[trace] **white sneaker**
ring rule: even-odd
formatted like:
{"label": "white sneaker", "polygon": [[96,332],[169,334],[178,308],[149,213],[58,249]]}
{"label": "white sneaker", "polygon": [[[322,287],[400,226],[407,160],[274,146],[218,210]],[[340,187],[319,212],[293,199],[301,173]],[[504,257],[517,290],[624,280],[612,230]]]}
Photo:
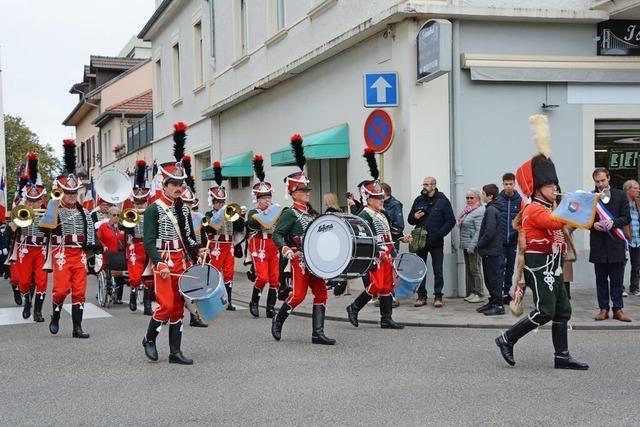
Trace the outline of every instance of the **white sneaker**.
{"label": "white sneaker", "polygon": [[472,293],[470,294],[466,297],[463,299],[468,302],[469,302],[469,300],[473,298],[475,294]]}
{"label": "white sneaker", "polygon": [[469,303],[480,303],[485,301],[484,297],[482,297],[476,294],[473,294],[471,299],[468,300]]}
{"label": "white sneaker", "polygon": [[625,291],[623,291],[622,296],[624,297],[628,297],[628,293]]}
{"label": "white sneaker", "polygon": [[630,293],[635,296],[640,296],[640,290],[637,290]]}

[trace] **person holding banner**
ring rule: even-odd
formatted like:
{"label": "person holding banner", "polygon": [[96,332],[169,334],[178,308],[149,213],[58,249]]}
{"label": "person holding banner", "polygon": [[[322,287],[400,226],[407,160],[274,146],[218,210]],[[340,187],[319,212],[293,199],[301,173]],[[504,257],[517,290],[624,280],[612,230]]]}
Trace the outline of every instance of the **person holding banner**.
{"label": "person holding banner", "polygon": [[[552,322],[551,332],[554,349],[554,368],[560,369],[587,370],[590,366],[573,358],[568,351],[568,322],[571,317],[571,305],[564,286],[561,266],[563,249],[555,235],[557,230],[562,230],[565,224],[553,218],[551,214],[556,198],[558,180],[554,164],[549,157],[550,151],[550,141],[547,118],[543,115],[534,115],[530,119],[539,154],[522,164],[517,170],[516,179],[524,195],[532,200],[522,210],[515,220],[519,233],[519,240],[524,245],[524,278],[533,295],[534,309],[510,328],[494,340],[504,360],[511,366],[515,365],[513,350],[516,343],[528,333],[547,323]],[[522,300],[514,293],[514,301]],[[516,281],[520,275],[518,270]]]}
{"label": "person holding banner", "polygon": [[603,195],[596,208],[596,219],[590,234],[590,249],[589,262],[593,263],[596,277],[596,285],[599,310],[595,317],[596,322],[609,319],[609,309],[613,308],[613,319],[625,322],[631,322],[629,316],[623,312],[623,286],[627,241],[622,228],[630,223],[630,216],[629,203],[624,193],[619,189],[611,188],[609,171],[605,168],[596,168],[592,174],[595,185],[595,192]]}

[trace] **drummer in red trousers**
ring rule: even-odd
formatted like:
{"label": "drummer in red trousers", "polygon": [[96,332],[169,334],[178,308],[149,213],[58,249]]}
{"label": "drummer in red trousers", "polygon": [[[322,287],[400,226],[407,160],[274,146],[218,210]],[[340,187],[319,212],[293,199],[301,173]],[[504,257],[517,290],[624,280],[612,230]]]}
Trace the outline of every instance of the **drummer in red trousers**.
{"label": "drummer in red trousers", "polygon": [[[372,298],[377,296],[380,302],[381,328],[386,329],[402,329],[403,326],[395,322],[392,318],[393,289],[394,283],[393,273],[394,269],[391,257],[394,250],[394,244],[391,233],[390,222],[383,209],[384,199],[384,192],[378,179],[379,175],[374,151],[368,148],[364,152],[373,180],[364,181],[360,188],[366,206],[359,212],[358,216],[367,222],[376,239],[377,249],[377,258],[374,265],[369,272],[369,283],[367,287],[346,309],[349,320],[353,326],[358,327],[358,313]],[[402,241],[407,242],[411,241],[411,236],[404,236]]]}
{"label": "drummer in red trousers", "polygon": [[255,281],[251,301],[249,305],[249,310],[252,316],[259,317],[258,303],[263,290],[268,284],[268,291],[266,309],[266,318],[273,318],[275,314],[275,306],[279,284],[280,256],[273,239],[273,228],[278,219],[276,212],[273,217],[273,222],[267,223],[258,215],[270,209],[280,209],[279,205],[274,207],[271,202],[272,194],[272,184],[265,181],[265,176],[262,156],[256,155],[253,160],[254,169],[258,182],[254,184],[252,191],[256,207],[248,212],[248,228],[250,235],[248,249],[251,256],[255,271]]}
{"label": "drummer in red trousers", "polygon": [[316,276],[306,269],[303,259],[302,248],[302,239],[307,228],[316,216],[309,212],[309,194],[311,190],[308,179],[305,175],[303,169],[306,162],[302,145],[302,138],[297,134],[292,136],[291,143],[297,164],[301,171],[289,175],[284,179],[287,185],[288,193],[293,198],[293,205],[289,208],[284,210],[274,230],[273,238],[282,255],[290,261],[292,276],[292,291],[272,321],[272,335],[277,340],[281,339],[282,326],[292,310],[303,301],[309,287],[314,295],[312,317],[312,344],[334,345],[337,340],[324,336],[325,305],[327,300],[326,281]]}
{"label": "drummer in red trousers", "polygon": [[179,278],[193,262],[206,255],[207,250],[199,246],[196,240],[190,213],[187,207],[183,205],[181,198],[184,182],[187,177],[181,162],[184,155],[184,148],[186,125],[181,122],[174,124],[174,154],[177,161],[164,163],[158,167],[163,179],[161,195],[145,210],[144,237],[145,249],[153,265],[156,297],[158,305],[153,314],[142,342],[147,358],[153,361],[159,360],[155,341],[163,323],[169,323],[169,342],[170,350],[169,363],[192,365],[194,360],[188,358],[181,352],[182,324],[185,303],[178,286]]}

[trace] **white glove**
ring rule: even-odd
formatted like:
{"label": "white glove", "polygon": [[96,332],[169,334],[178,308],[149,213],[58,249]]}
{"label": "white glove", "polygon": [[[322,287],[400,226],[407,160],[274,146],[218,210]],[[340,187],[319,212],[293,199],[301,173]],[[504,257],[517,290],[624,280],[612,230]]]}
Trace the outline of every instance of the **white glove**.
{"label": "white glove", "polygon": [[2,249],[2,255],[6,255],[4,256],[8,255],[8,251],[7,248],[3,248],[5,249]]}
{"label": "white glove", "polygon": [[97,273],[101,271],[103,267],[103,255],[101,254],[96,254],[95,257],[95,263],[94,267],[95,273]]}

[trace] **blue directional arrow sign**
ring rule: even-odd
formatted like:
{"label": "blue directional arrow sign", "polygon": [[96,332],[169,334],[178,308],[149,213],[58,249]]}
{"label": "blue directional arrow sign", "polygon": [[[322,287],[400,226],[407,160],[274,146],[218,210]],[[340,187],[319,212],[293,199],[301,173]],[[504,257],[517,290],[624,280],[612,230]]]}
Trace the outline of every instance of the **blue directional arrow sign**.
{"label": "blue directional arrow sign", "polygon": [[398,106],[399,102],[398,89],[398,72],[371,72],[364,74],[364,106],[368,108],[389,107]]}

